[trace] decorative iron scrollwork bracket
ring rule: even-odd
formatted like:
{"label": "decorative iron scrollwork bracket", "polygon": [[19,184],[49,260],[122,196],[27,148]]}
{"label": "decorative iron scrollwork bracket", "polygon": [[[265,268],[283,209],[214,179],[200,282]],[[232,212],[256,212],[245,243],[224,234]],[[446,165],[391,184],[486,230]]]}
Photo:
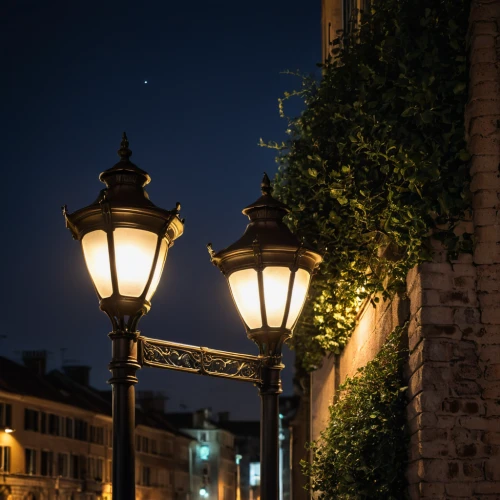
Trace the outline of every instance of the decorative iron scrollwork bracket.
{"label": "decorative iron scrollwork bracket", "polygon": [[260,385],[262,381],[262,369],[266,361],[265,357],[240,354],[193,346],[143,337],[138,338],[138,360],[140,365],[187,372],[198,374],[232,379],[250,382]]}

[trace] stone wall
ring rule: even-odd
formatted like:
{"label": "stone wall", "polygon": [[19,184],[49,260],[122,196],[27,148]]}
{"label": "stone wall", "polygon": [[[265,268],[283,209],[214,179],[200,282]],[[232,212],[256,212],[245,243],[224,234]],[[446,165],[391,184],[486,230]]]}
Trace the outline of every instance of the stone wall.
{"label": "stone wall", "polygon": [[500,230],[498,217],[500,186],[499,171],[500,153],[499,138],[500,102],[498,57],[499,47],[500,0],[495,0],[472,1],[469,36],[470,76],[469,102],[466,109],[465,120],[471,162],[473,218],[467,229],[473,230],[475,238],[474,255],[463,255],[456,261],[449,264],[439,246],[433,263],[424,264],[408,275],[408,286],[411,308],[409,335],[410,358],[408,370],[410,403],[407,410],[411,435],[408,475],[411,499],[448,499],[469,498],[491,500],[500,498]]}

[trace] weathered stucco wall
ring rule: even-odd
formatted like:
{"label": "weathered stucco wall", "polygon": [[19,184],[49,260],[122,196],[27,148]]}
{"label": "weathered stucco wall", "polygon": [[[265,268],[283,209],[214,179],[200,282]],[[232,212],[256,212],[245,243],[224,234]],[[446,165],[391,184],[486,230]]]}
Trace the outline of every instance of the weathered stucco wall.
{"label": "weathered stucco wall", "polygon": [[346,378],[354,376],[359,368],[363,367],[376,356],[387,337],[396,327],[404,324],[409,319],[409,302],[397,296],[394,300],[380,301],[376,308],[367,301],[363,306],[358,314],[358,323],[347,345],[339,356],[329,355],[324,358],[321,368],[311,374],[311,439],[315,441],[326,426],[329,418],[329,407],[336,396],[338,386],[344,382]]}

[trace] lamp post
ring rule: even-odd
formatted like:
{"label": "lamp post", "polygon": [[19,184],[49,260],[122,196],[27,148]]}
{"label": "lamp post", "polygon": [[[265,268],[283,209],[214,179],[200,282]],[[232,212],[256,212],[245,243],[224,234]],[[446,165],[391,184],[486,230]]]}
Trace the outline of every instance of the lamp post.
{"label": "lamp post", "polygon": [[259,387],[261,403],[261,500],[277,500],[279,486],[279,424],[278,397],[281,392],[282,345],[291,336],[305,301],[311,277],[321,260],[320,255],[302,246],[282,221],[289,209],[273,197],[269,179],[266,174],[262,183],[262,196],[242,211],[251,220],[239,241],[217,253],[208,245],[211,260],[226,276],[233,299],[250,339],[259,346],[259,356],[251,356],[169,342],[144,337],[136,330],[140,318],[148,312],[166,260],[168,250],[183,232],[183,222],[179,217],[180,204],[170,211],[156,207],[150,200],[143,187],[151,181],[149,175],[131,162],[127,136],[123,134],[118,163],[99,176],[106,185],[94,203],[71,214],[63,207],[66,224],[75,239],[80,240],[86,264],[100,302],[100,307],[110,318],[113,330],[109,335],[112,341],[112,359],[109,366],[113,391],[113,500],[135,500],[135,451],[134,447],[136,370],[142,366],[157,367],[251,382]]}

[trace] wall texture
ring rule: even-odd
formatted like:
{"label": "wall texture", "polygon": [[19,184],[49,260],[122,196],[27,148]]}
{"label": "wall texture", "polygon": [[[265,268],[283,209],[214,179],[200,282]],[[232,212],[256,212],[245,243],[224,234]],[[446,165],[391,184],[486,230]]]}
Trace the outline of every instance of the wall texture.
{"label": "wall texture", "polygon": [[326,358],[322,368],[313,374],[311,388],[311,438],[316,439],[328,421],[328,406],[333,402],[337,386],[375,356],[389,333],[397,326],[409,320],[408,338],[410,355],[406,373],[409,387],[408,422],[411,436],[408,474],[410,499],[460,499],[489,500],[500,499],[500,163],[500,0],[472,0],[468,44],[470,67],[469,99],[464,116],[471,163],[472,218],[459,228],[474,233],[475,247],[473,255],[462,255],[454,262],[448,262],[444,251],[436,242],[433,262],[424,264],[412,270],[407,277],[407,300],[398,299],[380,305],[375,309],[367,305],[359,314],[358,325],[347,346],[339,357]]}
{"label": "wall texture", "polygon": [[474,0],[472,4],[469,33],[470,79],[469,101],[465,112],[465,122],[471,162],[473,219],[469,229],[474,230],[475,248],[474,255],[464,255],[451,264],[444,261],[443,253],[437,247],[435,262],[423,265],[408,275],[408,287],[411,305],[409,381],[410,402],[407,410],[411,432],[410,463],[408,473],[411,499],[430,498],[468,498],[492,500],[500,498],[500,232],[498,213],[500,189],[499,168],[500,157],[499,134],[500,107],[499,48],[500,0]]}

